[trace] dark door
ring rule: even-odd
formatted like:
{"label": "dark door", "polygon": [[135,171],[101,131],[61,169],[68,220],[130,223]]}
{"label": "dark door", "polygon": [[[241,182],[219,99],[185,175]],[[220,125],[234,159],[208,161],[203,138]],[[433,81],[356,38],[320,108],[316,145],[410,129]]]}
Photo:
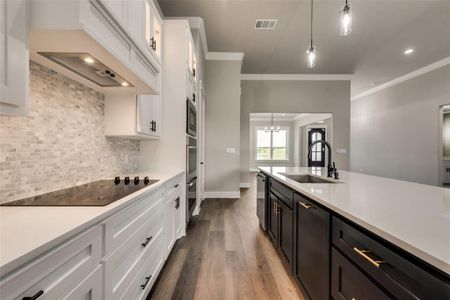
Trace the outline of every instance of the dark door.
{"label": "dark door", "polygon": [[391,299],[382,291],[365,275],[333,247],[332,250],[332,283],[331,292],[333,299],[338,300],[359,299],[376,300]]}
{"label": "dark door", "polygon": [[278,227],[279,229],[278,222],[278,200],[276,196],[275,196],[271,193],[269,193],[269,206],[270,210],[269,215],[269,225],[268,232],[275,246],[279,245],[278,244]]}
{"label": "dark door", "polygon": [[[325,167],[325,145],[320,143],[321,144],[318,144],[314,145],[310,156],[308,156],[308,166],[311,167]],[[325,128],[309,128],[308,135],[308,149],[313,142],[319,140],[325,140],[326,136]]]}
{"label": "dark door", "polygon": [[297,228],[296,232],[297,250],[296,268],[294,268],[297,276],[303,284],[305,288],[308,292],[312,299],[319,300],[325,300],[330,298],[328,289],[329,281],[329,251],[330,245],[329,241],[330,225],[330,216],[328,212],[316,206],[311,202],[298,195],[294,195],[297,203]]}
{"label": "dark door", "polygon": [[279,208],[278,212],[279,214],[279,243],[280,249],[290,266],[292,266],[293,240],[294,242],[293,229],[293,210],[286,205],[281,201],[279,201]]}

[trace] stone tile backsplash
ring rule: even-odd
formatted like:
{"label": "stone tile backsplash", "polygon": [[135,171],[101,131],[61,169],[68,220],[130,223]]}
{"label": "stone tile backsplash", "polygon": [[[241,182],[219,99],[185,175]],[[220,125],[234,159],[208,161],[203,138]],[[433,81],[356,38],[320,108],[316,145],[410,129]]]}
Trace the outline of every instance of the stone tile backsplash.
{"label": "stone tile backsplash", "polygon": [[0,116],[0,203],[35,195],[97,180],[137,171],[139,160],[139,142],[135,140],[104,137],[104,95],[34,62],[30,62],[30,113],[25,117],[14,117]]}

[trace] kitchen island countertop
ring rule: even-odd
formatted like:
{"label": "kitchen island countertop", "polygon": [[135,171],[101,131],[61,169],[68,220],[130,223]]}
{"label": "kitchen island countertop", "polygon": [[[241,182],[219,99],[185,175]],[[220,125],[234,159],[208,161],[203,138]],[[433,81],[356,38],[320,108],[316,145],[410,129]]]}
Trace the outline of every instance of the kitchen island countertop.
{"label": "kitchen island countertop", "polygon": [[428,263],[443,272],[450,274],[450,189],[351,172],[340,171],[340,178],[337,183],[298,183],[284,175],[293,175],[308,174],[326,179],[326,170],[319,168],[279,167],[258,167],[261,171],[337,213]]}

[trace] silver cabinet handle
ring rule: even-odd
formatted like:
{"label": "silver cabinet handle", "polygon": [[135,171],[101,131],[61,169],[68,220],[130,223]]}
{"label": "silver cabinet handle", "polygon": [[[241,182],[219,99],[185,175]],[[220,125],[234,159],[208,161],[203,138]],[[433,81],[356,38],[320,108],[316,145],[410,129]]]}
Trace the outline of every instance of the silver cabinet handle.
{"label": "silver cabinet handle", "polygon": [[300,201],[299,204],[300,205],[304,207],[305,209],[309,209],[313,206],[311,205]]}

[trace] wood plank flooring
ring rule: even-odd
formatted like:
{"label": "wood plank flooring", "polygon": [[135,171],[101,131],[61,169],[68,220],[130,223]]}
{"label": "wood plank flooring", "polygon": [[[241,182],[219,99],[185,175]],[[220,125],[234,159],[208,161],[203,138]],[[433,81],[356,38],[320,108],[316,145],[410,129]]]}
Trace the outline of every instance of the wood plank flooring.
{"label": "wood plank flooring", "polygon": [[194,218],[186,236],[177,242],[168,261],[148,299],[205,299],[209,300],[226,299],[304,299],[292,276],[286,271],[268,238],[260,228],[256,213],[256,178],[252,176],[250,189],[241,189],[241,199],[207,199],[203,203],[200,215]]}

